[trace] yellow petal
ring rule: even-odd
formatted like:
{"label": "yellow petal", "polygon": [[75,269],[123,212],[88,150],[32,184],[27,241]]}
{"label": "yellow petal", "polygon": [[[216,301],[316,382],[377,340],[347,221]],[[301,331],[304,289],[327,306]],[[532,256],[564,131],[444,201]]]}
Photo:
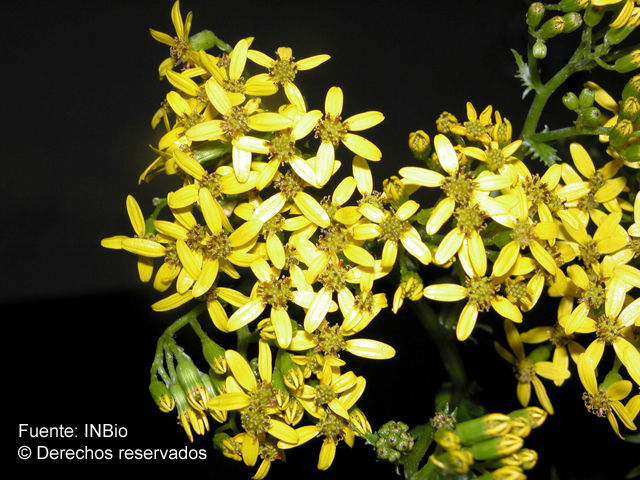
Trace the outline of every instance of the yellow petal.
{"label": "yellow petal", "polygon": [[359,131],[367,129],[379,124],[384,120],[384,116],[381,112],[377,111],[370,111],[357,114],[352,116],[346,119],[344,123],[349,131]]}
{"label": "yellow petal", "polygon": [[467,297],[468,293],[467,289],[461,285],[453,284],[436,284],[425,287],[423,294],[427,298],[433,300],[445,302],[455,302],[463,299]]}
{"label": "yellow petal", "polygon": [[352,133],[347,133],[342,140],[342,143],[355,154],[364,158],[370,161],[379,161],[383,155],[375,144],[363,137]]}
{"label": "yellow petal", "polygon": [[442,134],[437,134],[434,138],[434,145],[438,158],[440,164],[445,171],[451,175],[455,174],[457,172],[459,164],[457,155],[450,140]]}
{"label": "yellow petal", "polygon": [[330,115],[334,117],[341,115],[343,106],[343,95],[342,90],[338,87],[333,86],[329,89],[326,95],[325,100],[325,112]]}
{"label": "yellow petal", "polygon": [[475,326],[477,320],[478,312],[478,308],[468,302],[463,308],[459,316],[456,328],[456,336],[459,341],[463,341],[467,339],[471,334]]}
{"label": "yellow petal", "polygon": [[141,210],[137,202],[133,196],[128,195],[126,199],[126,207],[129,219],[135,233],[140,237],[144,236],[146,231],[145,220]]}
{"label": "yellow petal", "polygon": [[241,354],[234,350],[225,350],[225,357],[229,369],[237,381],[245,390],[250,391],[256,388],[257,384],[253,371],[250,365],[247,361]]}
{"label": "yellow petal", "polygon": [[392,358],[395,354],[395,350],[390,346],[384,343],[375,340],[358,338],[360,339],[351,339],[346,341],[344,349],[353,354],[365,358],[382,360]]}

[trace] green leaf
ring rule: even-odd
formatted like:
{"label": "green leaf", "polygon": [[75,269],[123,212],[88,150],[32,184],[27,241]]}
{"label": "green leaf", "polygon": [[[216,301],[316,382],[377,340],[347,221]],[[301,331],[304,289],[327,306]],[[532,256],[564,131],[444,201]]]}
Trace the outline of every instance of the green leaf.
{"label": "green leaf", "polygon": [[522,84],[525,88],[522,96],[523,100],[530,91],[535,91],[542,87],[539,81],[533,76],[529,65],[523,60],[521,55],[515,50],[511,48],[511,51],[514,56],[516,64],[518,68],[518,73],[516,73],[516,77],[520,79]]}
{"label": "green leaf", "polygon": [[544,143],[538,142],[528,139],[523,142],[528,155],[530,155],[535,159],[539,160],[545,164],[545,165],[550,166],[561,160],[557,154],[557,150],[549,145]]}

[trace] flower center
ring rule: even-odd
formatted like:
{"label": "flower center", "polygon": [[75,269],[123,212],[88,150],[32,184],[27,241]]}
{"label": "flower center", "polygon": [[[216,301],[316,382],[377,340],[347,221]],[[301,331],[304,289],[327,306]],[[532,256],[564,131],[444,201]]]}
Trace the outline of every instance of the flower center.
{"label": "flower center", "polygon": [[260,282],[260,283],[257,289],[257,296],[261,299],[263,303],[270,305],[275,308],[286,309],[289,301],[292,297],[291,286],[291,280],[287,277],[275,279],[275,278],[268,282]]}
{"label": "flower center", "polygon": [[480,311],[487,311],[491,306],[491,302],[495,299],[497,290],[499,286],[494,284],[492,277],[467,277],[466,282],[466,286],[468,293],[468,301]]}
{"label": "flower center", "polygon": [[518,220],[514,226],[511,235],[512,239],[519,243],[521,249],[529,245],[530,243],[538,238],[534,231],[534,224],[527,219],[523,220]]}
{"label": "flower center", "polygon": [[278,160],[283,163],[287,163],[294,158],[296,152],[295,145],[295,140],[291,135],[291,130],[283,130],[275,133],[274,137],[271,141],[269,147],[269,158],[272,159]]}
{"label": "flower center", "polygon": [[474,191],[475,183],[473,180],[473,175],[462,170],[460,170],[454,175],[447,177],[443,182],[441,188],[449,197],[454,199],[457,204],[463,205],[467,205],[470,201]]}
{"label": "flower center", "polygon": [[612,318],[606,315],[601,315],[596,322],[596,336],[604,341],[609,344],[613,344],[615,340],[621,336],[622,327],[618,323],[616,318]]}
{"label": "flower center", "polygon": [[341,259],[337,261],[331,259],[325,269],[319,276],[318,279],[326,290],[337,292],[345,288],[347,271],[343,266],[343,262]]}
{"label": "flower center", "polygon": [[380,240],[385,241],[389,240],[391,241],[398,242],[403,234],[410,228],[409,223],[399,218],[392,212],[389,212],[379,224],[380,232]]}
{"label": "flower center", "polygon": [[[330,356],[337,357],[339,356],[339,352],[344,349],[345,343],[343,335],[341,334],[339,325],[329,326],[325,320],[313,334],[313,338],[316,345],[316,350]],[[308,368],[313,368],[310,364]],[[319,364],[315,366],[319,369]]]}
{"label": "flower center", "polygon": [[518,382],[521,383],[530,383],[536,374],[534,365],[530,361],[525,359],[517,365],[516,373],[515,375]]}
{"label": "flower center", "polygon": [[586,407],[589,412],[599,417],[606,417],[611,411],[611,407],[610,400],[607,396],[605,392],[600,391],[594,395],[584,392],[582,397]]}
{"label": "flower center", "polygon": [[249,130],[248,121],[248,116],[244,108],[240,106],[233,106],[228,115],[223,116],[222,128],[226,136],[234,139],[241,136]]}
{"label": "flower center", "polygon": [[297,73],[297,66],[292,56],[284,59],[278,56],[278,58],[269,69],[269,75],[271,76],[274,83],[280,86],[293,82]]}
{"label": "flower center", "polygon": [[483,211],[476,205],[467,204],[467,205],[456,207],[453,215],[456,219],[458,228],[468,237],[474,232],[478,232],[485,228],[484,221],[485,215]]}
{"label": "flower center", "polygon": [[330,143],[337,147],[349,131],[342,121],[339,115],[334,117],[331,114],[325,113],[324,117],[319,120],[315,128],[315,132],[314,134],[316,138],[320,138],[323,143]]}

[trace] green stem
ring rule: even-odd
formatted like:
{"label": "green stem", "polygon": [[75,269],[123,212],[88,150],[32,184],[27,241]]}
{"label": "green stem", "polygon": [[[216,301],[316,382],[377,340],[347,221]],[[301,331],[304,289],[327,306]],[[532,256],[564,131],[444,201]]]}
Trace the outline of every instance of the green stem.
{"label": "green stem", "polygon": [[245,325],[237,331],[237,350],[242,356],[246,358],[247,353],[249,344],[250,344],[254,337],[249,330],[248,326]]}
{"label": "green stem", "polygon": [[549,131],[545,131],[533,134],[529,138],[534,141],[539,142],[546,142],[571,137],[583,135],[607,135],[610,133],[610,129],[602,127],[590,128],[585,128],[579,129],[575,127],[567,127]]}
{"label": "green stem", "polygon": [[425,300],[415,301],[409,303],[414,310],[423,327],[434,341],[437,347],[444,366],[448,373],[452,383],[452,395],[450,407],[453,409],[458,405],[464,396],[468,382],[462,359],[458,349],[457,340],[447,334],[439,324],[435,313]]}
{"label": "green stem", "polygon": [[430,425],[426,425],[425,430],[415,443],[413,448],[401,461],[404,468],[405,476],[407,478],[413,479],[419,471],[420,464],[422,461],[433,440],[434,432],[435,434],[434,428]]}

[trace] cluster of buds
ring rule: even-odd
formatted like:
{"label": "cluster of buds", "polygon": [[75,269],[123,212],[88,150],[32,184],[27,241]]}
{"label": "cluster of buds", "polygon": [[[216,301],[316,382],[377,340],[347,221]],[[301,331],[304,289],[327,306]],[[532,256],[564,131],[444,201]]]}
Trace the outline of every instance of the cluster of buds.
{"label": "cluster of buds", "polygon": [[[547,41],[562,34],[568,34],[577,30],[584,24],[590,28],[596,27],[602,21],[606,14],[610,14],[611,18],[604,42],[605,48],[615,45],[625,40],[640,22],[640,8],[634,5],[634,1],[620,0],[562,0],[556,3],[533,2],[529,7],[526,17],[526,22],[529,27],[529,32],[534,41],[532,52],[534,58],[543,59],[547,56]],[[621,73],[625,73],[633,69],[630,65],[639,63],[638,52],[632,53],[619,59],[614,66],[615,70]]]}
{"label": "cluster of buds", "polygon": [[377,432],[377,439],[375,443],[376,454],[378,458],[393,463],[398,462],[402,456],[411,451],[414,445],[414,438],[409,431],[409,427],[405,423],[397,421],[389,421],[382,425]]}
{"label": "cluster of buds", "polygon": [[464,475],[472,471],[485,472],[476,478],[502,480],[519,480],[527,478],[523,472],[532,469],[537,461],[537,454],[533,449],[524,448],[524,440],[532,430],[543,424],[547,415],[545,411],[537,407],[529,407],[506,414],[494,413],[458,423],[453,429],[443,428],[436,430],[434,437],[437,447],[428,461],[444,474]]}

